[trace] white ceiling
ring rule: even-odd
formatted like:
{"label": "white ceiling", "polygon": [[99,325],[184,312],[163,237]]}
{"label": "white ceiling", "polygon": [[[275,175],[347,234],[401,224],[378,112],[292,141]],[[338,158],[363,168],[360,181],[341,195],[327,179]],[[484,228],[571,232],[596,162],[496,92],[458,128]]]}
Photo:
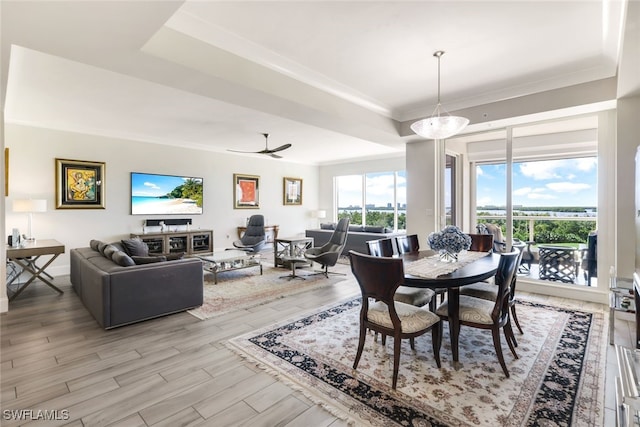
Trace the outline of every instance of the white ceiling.
{"label": "white ceiling", "polygon": [[620,60],[627,3],[621,0],[547,1],[379,1],[254,1],[103,1],[40,2],[39,1],[1,1],[3,87],[6,91],[5,122],[219,151],[263,149],[264,140],[260,133],[270,133],[270,147],[292,142],[293,148],[281,153],[286,161],[320,164],[347,159],[400,154],[415,135],[401,136],[401,125],[431,114],[436,102],[437,62],[431,53],[443,49],[441,90],[444,108],[452,111],[616,76]]}

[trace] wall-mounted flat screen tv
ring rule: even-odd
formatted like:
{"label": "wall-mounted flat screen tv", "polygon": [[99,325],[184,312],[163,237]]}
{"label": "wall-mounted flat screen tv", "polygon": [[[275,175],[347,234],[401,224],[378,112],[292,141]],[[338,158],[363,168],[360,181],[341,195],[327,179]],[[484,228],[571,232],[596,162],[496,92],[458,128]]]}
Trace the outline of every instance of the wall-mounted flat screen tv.
{"label": "wall-mounted flat screen tv", "polygon": [[131,172],[131,214],[136,215],[145,215],[160,214],[164,215],[179,214],[203,214],[203,179],[196,177],[166,175]]}

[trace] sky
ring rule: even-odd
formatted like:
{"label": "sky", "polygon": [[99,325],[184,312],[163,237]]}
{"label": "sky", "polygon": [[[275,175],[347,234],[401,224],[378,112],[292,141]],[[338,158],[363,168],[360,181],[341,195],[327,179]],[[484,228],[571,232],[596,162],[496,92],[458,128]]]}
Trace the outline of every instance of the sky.
{"label": "sky", "polygon": [[150,174],[132,173],[131,179],[132,189],[132,196],[145,197],[156,197],[165,195],[170,192],[178,186],[182,185],[185,180],[190,178],[185,177]]}
{"label": "sky", "polygon": [[[597,158],[593,157],[583,158],[514,163],[513,178],[513,205],[534,206],[597,206]],[[504,206],[506,202],[506,193],[505,189],[506,175],[505,163],[497,165],[481,165],[477,167],[477,206],[491,205]]]}
{"label": "sky", "polygon": [[[514,163],[513,184],[513,204],[525,206],[576,206],[593,207],[597,206],[597,157]],[[506,174],[505,164],[477,166],[477,206],[489,205],[502,206],[506,205]],[[393,200],[393,172],[367,174],[366,203],[384,207]],[[362,197],[362,179],[360,175],[338,177],[339,199],[339,207],[360,206]],[[397,181],[397,201],[402,204],[406,203],[406,171],[399,171]]]}

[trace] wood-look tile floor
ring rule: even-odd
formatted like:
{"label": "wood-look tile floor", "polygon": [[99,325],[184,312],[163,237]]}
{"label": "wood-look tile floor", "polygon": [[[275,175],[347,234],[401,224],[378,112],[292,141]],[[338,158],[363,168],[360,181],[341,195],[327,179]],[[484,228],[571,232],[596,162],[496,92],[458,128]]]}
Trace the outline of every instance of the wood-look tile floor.
{"label": "wood-look tile floor", "polygon": [[[34,283],[10,305],[10,312],[0,315],[1,347],[1,425],[144,426],[342,426],[346,424],[303,396],[228,350],[224,344],[227,339],[359,293],[357,285],[351,277],[332,286],[285,298],[253,308],[202,321],[185,312],[106,331],[102,330],[70,288],[67,275],[54,279],[66,293],[59,295],[42,283]],[[610,345],[608,356],[605,425],[614,425],[615,416],[613,394],[616,371],[615,352]],[[635,327],[630,316],[620,316],[616,322],[616,342],[625,345],[632,343]],[[9,418],[16,415],[7,410],[33,410],[21,415],[35,417],[45,410],[59,419],[50,421],[20,421]],[[338,265],[337,270],[349,273],[348,266]]]}

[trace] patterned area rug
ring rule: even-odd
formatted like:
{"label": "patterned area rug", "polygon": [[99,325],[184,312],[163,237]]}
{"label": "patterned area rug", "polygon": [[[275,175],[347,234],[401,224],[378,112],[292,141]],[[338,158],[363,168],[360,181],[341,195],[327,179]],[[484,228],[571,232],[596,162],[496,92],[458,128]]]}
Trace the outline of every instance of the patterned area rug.
{"label": "patterned area rug", "polygon": [[214,285],[214,278],[212,273],[205,273],[204,296],[204,302],[202,306],[196,309],[188,310],[190,314],[203,320],[225,314],[236,310],[249,308],[264,304],[277,299],[318,288],[332,285],[346,278],[339,276],[331,276],[327,278],[323,275],[310,276],[311,271],[307,270],[297,269],[297,274],[303,276],[306,280],[295,279],[291,280],[281,277],[290,274],[290,270],[283,268],[276,268],[271,264],[263,262],[263,275],[260,275],[258,268],[251,268],[226,272],[218,274],[218,283]]}
{"label": "patterned area rug", "polygon": [[606,351],[605,320],[602,312],[586,312],[528,302],[518,303],[518,318],[525,329],[524,336],[516,332],[518,359],[514,359],[503,339],[503,350],[511,377],[505,378],[496,357],[490,332],[462,326],[460,340],[460,357],[463,367],[457,371],[452,368],[448,329],[446,325],[441,353],[442,369],[437,368],[432,354],[430,332],[416,339],[416,352],[411,351],[408,341],[403,341],[397,391],[391,389],[393,362],[393,338],[388,338],[385,347],[369,332],[358,370],[352,369],[358,341],[360,299],[355,299],[303,317],[235,338],[228,345],[244,357],[270,372],[334,414],[354,425],[443,426],[602,426]]}

